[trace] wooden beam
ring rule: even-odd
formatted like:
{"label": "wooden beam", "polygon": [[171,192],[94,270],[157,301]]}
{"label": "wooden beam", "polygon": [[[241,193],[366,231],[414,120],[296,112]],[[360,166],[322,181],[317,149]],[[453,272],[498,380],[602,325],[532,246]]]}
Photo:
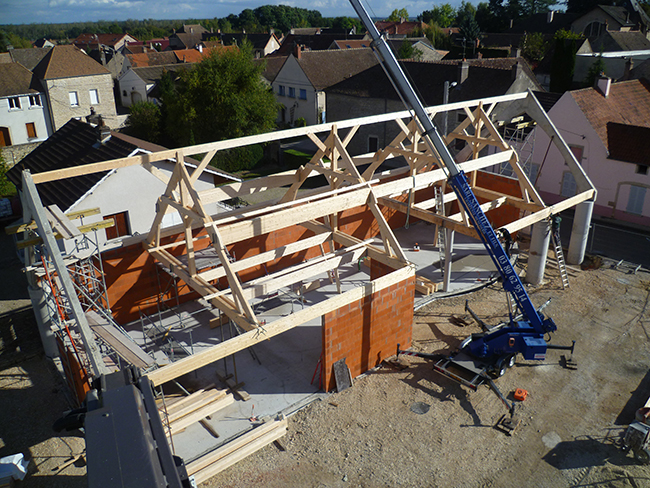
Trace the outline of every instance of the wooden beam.
{"label": "wooden beam", "polygon": [[184,358],[148,374],[149,378],[156,386],[172,380],[187,373],[273,337],[332,311],[356,301],[414,276],[414,266],[405,266],[395,271],[343,293],[281,318],[265,325],[263,329],[250,331],[213,346],[206,350]]}
{"label": "wooden beam", "polygon": [[[97,222],[83,225],[78,227],[78,230],[83,234],[93,231],[112,227],[116,224],[113,219],[107,219]],[[45,241],[40,237],[35,237],[35,238],[17,241],[16,245],[18,249],[22,249],[36,245],[40,245]],[[53,237],[58,240],[66,238],[60,233],[53,233]]]}
{"label": "wooden beam", "polygon": [[527,202],[520,198],[481,187],[473,187],[473,191],[476,196],[481,198],[485,198],[490,200],[494,200],[502,197],[506,197],[506,204],[527,211],[535,212],[545,207],[537,203]]}
{"label": "wooden beam", "polygon": [[[231,264],[231,267],[234,272],[240,272],[255,266],[288,256],[319,245],[331,237],[331,232],[326,232],[300,240],[296,242],[237,261]],[[207,281],[212,281],[225,276],[225,270],[221,267],[201,272],[200,276]]]}
{"label": "wooden beam", "polygon": [[[33,219],[28,223],[24,223],[16,224],[9,226],[5,227],[6,234],[15,234],[20,232],[24,232],[28,230],[34,230],[38,227]],[[71,220],[82,218],[94,215],[100,214],[100,210],[97,206],[96,208],[65,213],[66,217]]]}

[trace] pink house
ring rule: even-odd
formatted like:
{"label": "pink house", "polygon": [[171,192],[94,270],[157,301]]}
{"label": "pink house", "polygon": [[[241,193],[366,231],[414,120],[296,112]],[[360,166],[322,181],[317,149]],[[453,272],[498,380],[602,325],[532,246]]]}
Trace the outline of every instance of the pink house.
{"label": "pink house", "polygon": [[[650,137],[650,84],[644,80],[636,80],[614,83],[608,78],[601,78],[597,83],[597,87],[566,92],[547,113],[597,190],[597,198],[593,210],[595,215],[650,226],[650,195],[646,196],[650,187],[650,155],[647,148]],[[537,129],[533,159],[540,167],[536,187],[545,201],[550,204],[574,195],[576,191],[576,181],[565,161],[546,133]]]}

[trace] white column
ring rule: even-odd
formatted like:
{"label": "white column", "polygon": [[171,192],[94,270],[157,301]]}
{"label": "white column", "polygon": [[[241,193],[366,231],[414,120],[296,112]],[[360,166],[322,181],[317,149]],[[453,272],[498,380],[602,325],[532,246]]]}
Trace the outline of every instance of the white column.
{"label": "white column", "polygon": [[452,263],[452,259],[453,247],[455,235],[455,231],[451,229],[445,229],[446,237],[445,249],[444,268],[443,276],[444,284],[444,291],[449,293],[450,289],[451,273]]}
{"label": "white column", "polygon": [[586,250],[590,230],[591,220],[593,209],[594,201],[584,201],[576,206],[575,211],[567,258],[567,263],[577,265],[583,262]]}
{"label": "white column", "polygon": [[525,281],[534,285],[538,285],[542,282],[544,274],[551,235],[551,226],[549,220],[544,220],[533,224],[526,276]]}

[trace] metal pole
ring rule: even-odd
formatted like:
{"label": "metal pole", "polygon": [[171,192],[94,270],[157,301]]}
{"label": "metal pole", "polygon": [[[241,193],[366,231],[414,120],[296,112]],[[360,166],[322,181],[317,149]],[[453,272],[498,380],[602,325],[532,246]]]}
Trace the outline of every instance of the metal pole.
{"label": "metal pole", "polygon": [[[449,81],[445,81],[444,83],[443,104],[443,105],[447,105],[448,103],[448,98],[450,85]],[[448,132],[448,113],[446,110],[444,116],[443,136],[446,136]]]}

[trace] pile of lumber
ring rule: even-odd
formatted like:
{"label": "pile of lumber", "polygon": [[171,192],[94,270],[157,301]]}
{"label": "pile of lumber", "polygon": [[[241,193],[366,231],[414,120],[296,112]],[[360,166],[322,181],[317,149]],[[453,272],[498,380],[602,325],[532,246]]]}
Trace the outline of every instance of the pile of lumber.
{"label": "pile of lumber", "polygon": [[168,401],[163,404],[159,405],[160,416],[166,428],[167,434],[174,435],[184,430],[190,425],[197,422],[201,422],[213,435],[218,436],[205,420],[208,416],[233,403],[234,399],[233,395],[226,390],[210,387],[207,389],[202,389],[188,396]]}
{"label": "pile of lumber", "polygon": [[287,420],[284,418],[280,420],[269,421],[258,426],[239,437],[206,454],[186,465],[188,475],[193,476],[197,485],[202,483],[218,473],[285,435],[288,427]]}
{"label": "pile of lumber", "polygon": [[416,274],[416,280],[415,287],[418,292],[426,296],[436,292],[438,287],[438,285],[427,278]]}

